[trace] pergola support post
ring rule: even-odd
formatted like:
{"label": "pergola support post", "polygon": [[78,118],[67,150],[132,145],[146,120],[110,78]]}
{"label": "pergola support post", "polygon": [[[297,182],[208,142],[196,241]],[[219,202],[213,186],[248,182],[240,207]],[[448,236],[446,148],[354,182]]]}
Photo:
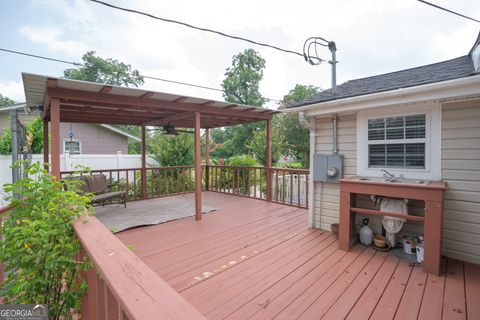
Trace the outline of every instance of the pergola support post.
{"label": "pergola support post", "polygon": [[48,166],[49,160],[49,142],[48,138],[49,134],[49,127],[48,122],[45,118],[43,121],[43,157],[44,169],[48,171],[49,169],[49,164]]}
{"label": "pergola support post", "polygon": [[141,126],[141,193],[142,199],[147,199],[147,184],[146,165],[146,133],[145,126]]}
{"label": "pergola support post", "polygon": [[266,200],[271,202],[272,198],[272,169],[271,171],[272,163],[272,123],[271,119],[267,120],[266,121],[266,165],[265,163],[266,171]]}
{"label": "pergola support post", "polygon": [[200,138],[201,120],[201,116],[200,112],[195,112],[195,123],[194,127],[195,145],[195,220],[201,220],[202,210],[201,191],[202,193],[202,177],[201,158],[201,154],[200,147],[201,149]]}
{"label": "pergola support post", "polygon": [[52,98],[50,104],[50,111],[51,133],[51,174],[55,176],[58,179],[60,179],[60,171],[61,173],[60,164],[60,100],[56,98]]}
{"label": "pergola support post", "polygon": [[209,191],[210,187],[210,170],[209,166],[210,164],[210,160],[209,151],[210,153],[209,146],[209,141],[210,139],[209,134],[209,130],[207,127],[205,130],[205,177],[206,175],[205,182],[205,187],[206,191]]}

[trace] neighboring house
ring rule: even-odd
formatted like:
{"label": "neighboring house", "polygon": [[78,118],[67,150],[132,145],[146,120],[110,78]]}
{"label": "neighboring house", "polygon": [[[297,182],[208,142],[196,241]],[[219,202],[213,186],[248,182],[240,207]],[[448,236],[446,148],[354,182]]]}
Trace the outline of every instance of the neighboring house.
{"label": "neighboring house", "polygon": [[[111,125],[100,124],[68,123],[60,123],[61,141],[61,149],[63,154],[67,150],[72,154],[114,154],[120,151],[124,154],[128,154],[128,145],[129,139],[132,141],[140,141],[142,140]],[[8,106],[0,107],[0,134],[6,128],[11,128],[10,117],[10,111],[13,107],[18,110],[18,118],[22,125],[32,121],[39,116],[39,111],[33,111],[26,113],[24,109],[25,105],[24,102],[13,106]]]}
{"label": "neighboring house", "polygon": [[[382,176],[381,169],[386,169],[397,175],[402,174],[409,179],[443,180],[448,183],[444,201],[443,238],[443,255],[480,264],[480,54],[480,35],[469,54],[455,59],[391,73],[349,81],[338,86],[336,95],[328,89],[283,111],[290,113],[299,111],[301,120],[310,128],[311,154],[332,154],[333,129],[333,116],[338,118],[338,150],[344,157],[343,176]],[[314,228],[330,229],[331,224],[339,221],[339,184],[311,182],[311,191],[315,193],[310,202],[309,222]],[[410,209],[415,211],[415,204],[411,203]],[[312,173],[315,165],[312,160]],[[368,198],[359,201],[369,202]]]}

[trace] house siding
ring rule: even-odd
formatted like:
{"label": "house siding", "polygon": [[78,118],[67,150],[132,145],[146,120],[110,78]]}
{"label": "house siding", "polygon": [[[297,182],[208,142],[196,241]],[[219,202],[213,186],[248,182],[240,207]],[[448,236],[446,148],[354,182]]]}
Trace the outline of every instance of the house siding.
{"label": "house siding", "polygon": [[[128,154],[128,137],[121,135],[96,124],[74,123],[60,123],[60,132],[61,142],[60,149],[63,154],[63,141],[70,140],[69,133],[71,130],[75,134],[72,140],[81,141],[81,154],[113,154],[120,150],[123,154]],[[0,115],[0,134],[2,133],[2,129],[11,127],[9,113],[3,112]],[[18,115],[19,120],[22,124],[26,124],[35,120],[38,115],[19,112]]]}
{"label": "house siding", "polygon": [[73,130],[74,134],[73,140],[80,141],[81,143],[81,154],[112,154],[120,151],[126,155],[128,152],[128,138],[100,126],[92,124],[76,123],[60,123],[61,149],[63,153],[63,141],[70,141],[69,132]]}
{"label": "house siding", "polygon": [[[448,184],[445,194],[443,228],[443,255],[478,264],[480,263],[480,102],[476,101],[442,105],[442,179]],[[330,230],[330,224],[339,222],[339,198],[340,192],[338,184],[315,182],[315,208],[313,214],[313,227]],[[339,116],[338,125],[338,142],[339,152],[345,156],[344,169],[345,177],[356,175],[357,152],[356,139],[356,114]],[[315,153],[332,153],[332,122],[330,118],[316,118],[316,148]],[[423,211],[423,203],[412,200],[409,204],[409,211],[419,214]],[[374,209],[373,203],[367,197],[361,196],[357,198],[357,205]],[[402,231],[415,232],[422,232],[422,225],[417,223],[408,223]],[[380,219],[372,219],[372,227],[376,233],[381,230]],[[362,217],[358,215],[357,220]]]}
{"label": "house siding", "polygon": [[[339,219],[339,200],[340,196],[339,185],[334,183],[323,183],[315,182],[315,210],[313,213],[313,227],[329,230],[332,223],[338,223]],[[355,113],[350,115],[342,115],[338,117],[338,129],[337,133],[338,141],[338,149],[340,154],[344,155],[344,177],[356,175],[356,126],[357,126]],[[333,125],[331,117],[326,118],[316,118],[316,153],[327,154],[332,153]]]}
{"label": "house siding", "polygon": [[443,252],[447,256],[475,263],[480,264],[480,101],[442,104],[442,179],[448,183],[444,203],[443,238]]}

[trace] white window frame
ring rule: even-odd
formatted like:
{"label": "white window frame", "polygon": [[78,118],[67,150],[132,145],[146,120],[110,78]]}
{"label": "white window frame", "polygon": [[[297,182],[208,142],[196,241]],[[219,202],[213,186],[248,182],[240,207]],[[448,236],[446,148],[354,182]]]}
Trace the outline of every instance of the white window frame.
{"label": "white window frame", "polygon": [[78,140],[72,139],[74,140],[69,139],[67,140],[63,140],[62,147],[63,145],[63,153],[66,153],[66,142],[78,142],[79,144],[79,154],[83,153],[82,152],[82,144],[80,140]]}
{"label": "white window frame", "polygon": [[[364,111],[357,112],[357,175],[368,177],[383,177],[382,168],[398,176],[401,174],[408,179],[441,180],[441,105],[436,103],[386,108]],[[418,168],[369,167],[368,136],[368,119],[395,117],[400,116],[418,115],[421,114],[426,114],[426,126],[425,139],[410,139],[388,140],[388,143],[408,143],[425,142],[425,168]],[[370,144],[381,143],[372,140]],[[386,143],[382,140],[381,144]]]}

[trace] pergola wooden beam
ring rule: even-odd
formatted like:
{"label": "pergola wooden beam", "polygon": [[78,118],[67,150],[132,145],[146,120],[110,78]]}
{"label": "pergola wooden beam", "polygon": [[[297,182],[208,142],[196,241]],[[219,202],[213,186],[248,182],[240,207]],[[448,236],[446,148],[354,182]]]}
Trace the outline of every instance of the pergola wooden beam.
{"label": "pergola wooden beam", "polygon": [[[45,95],[43,107],[43,110],[41,114],[41,118],[42,120],[45,119],[47,113],[51,102],[51,98],[49,94],[48,93],[48,89]],[[49,88],[56,88],[58,83],[57,79],[52,79],[48,78],[46,82],[47,82],[46,87]]]}
{"label": "pergola wooden beam", "polygon": [[105,86],[98,92],[102,94],[107,94],[111,92],[112,91],[112,87],[110,86]]}
{"label": "pergola wooden beam", "polygon": [[146,176],[147,178],[146,171],[146,133],[145,126],[141,126],[141,191],[142,199],[147,199],[147,185]]}
{"label": "pergola wooden beam", "polygon": [[202,199],[201,201],[202,176],[200,142],[201,116],[200,112],[195,112],[195,116],[194,127],[195,131],[194,135],[195,145],[195,220],[201,220],[202,216]]}
{"label": "pergola wooden beam", "polygon": [[52,97],[50,104],[51,137],[51,173],[58,179],[60,179],[60,171],[61,173],[60,164],[60,152],[61,154],[60,145],[60,103],[58,99]]}
{"label": "pergola wooden beam", "polygon": [[141,99],[136,97],[132,97],[112,94],[107,95],[94,92],[88,92],[77,90],[58,88],[51,89],[47,89],[48,95],[64,100],[69,100],[82,101],[87,104],[103,103],[118,104],[119,109],[121,105],[127,105],[132,108],[147,110],[151,108],[158,110],[160,109],[180,111],[190,111],[194,112],[199,111],[211,114],[226,115],[251,119],[252,121],[259,120],[265,120],[270,119],[270,115],[257,112],[247,112],[239,110],[226,110],[223,108],[212,107],[203,110],[199,110],[200,106],[198,104],[190,103],[148,99]]}
{"label": "pergola wooden beam", "polygon": [[151,98],[154,94],[153,92],[147,92],[145,93],[138,98],[144,99],[147,99]]}
{"label": "pergola wooden beam", "polygon": [[271,202],[272,198],[272,169],[271,171],[272,163],[272,154],[271,156],[272,150],[272,121],[267,119],[266,124],[266,178],[266,200]]}
{"label": "pergola wooden beam", "polygon": [[184,113],[179,113],[163,118],[146,122],[142,125],[149,126],[160,126],[165,125],[171,121],[176,120],[184,119],[187,118],[192,117],[195,115],[191,112],[182,112]]}
{"label": "pergola wooden beam", "polygon": [[[90,108],[100,110],[104,110],[109,109],[111,113],[135,112],[136,113],[152,113],[160,116],[166,113],[175,113],[189,111],[194,112],[201,108],[200,104],[186,109],[184,111],[182,107],[174,108],[169,106],[165,108],[165,104],[159,101],[157,106],[150,106],[126,104],[121,104],[122,102],[115,104],[111,103],[99,102],[94,103],[80,100],[62,99],[61,104],[62,108],[68,106],[71,108],[78,107],[79,109],[86,105]],[[261,114],[257,112],[246,112],[239,110],[223,110],[223,108],[212,107],[202,112],[202,117],[217,117],[242,120],[238,123],[242,123],[244,119],[246,122],[253,122],[267,119],[271,117],[269,114]],[[113,95],[103,95],[101,96],[108,97]],[[131,119],[131,117],[126,117],[127,119]],[[157,100],[149,100],[153,102]]]}

